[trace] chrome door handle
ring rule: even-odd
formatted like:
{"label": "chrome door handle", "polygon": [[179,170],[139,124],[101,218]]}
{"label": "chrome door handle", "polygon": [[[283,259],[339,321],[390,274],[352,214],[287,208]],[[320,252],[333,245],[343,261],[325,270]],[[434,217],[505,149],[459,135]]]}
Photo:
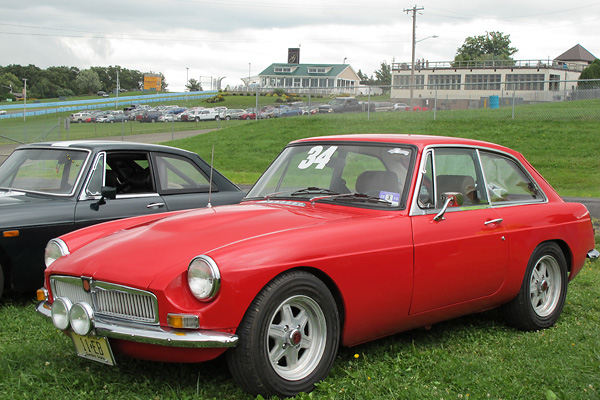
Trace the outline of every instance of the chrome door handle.
{"label": "chrome door handle", "polygon": [[160,208],[165,206],[165,203],[150,203],[152,204],[148,204],[146,207],[150,209],[153,208]]}
{"label": "chrome door handle", "polygon": [[503,220],[502,218],[499,218],[491,220],[485,222],[484,224],[486,225],[495,224],[499,224],[503,222]]}

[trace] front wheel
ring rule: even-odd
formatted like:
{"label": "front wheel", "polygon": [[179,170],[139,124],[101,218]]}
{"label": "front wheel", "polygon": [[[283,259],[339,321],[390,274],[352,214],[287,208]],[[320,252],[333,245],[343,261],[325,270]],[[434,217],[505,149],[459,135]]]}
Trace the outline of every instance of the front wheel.
{"label": "front wheel", "polygon": [[508,323],[522,330],[536,330],[548,328],[554,325],[558,319],[564,306],[567,292],[567,265],[564,254],[556,243],[548,242],[537,247],[530,258],[521,287],[517,297],[503,307],[504,314]]}
{"label": "front wheel", "polygon": [[314,275],[301,271],[292,271],[275,278],[257,296],[246,313],[238,329],[239,344],[227,353],[227,361],[232,375],[239,385],[249,392],[267,396],[276,395],[282,397],[294,396],[301,392],[308,392],[314,389],[314,384],[324,379],[331,369],[336,356],[339,343],[340,319],[334,298],[325,284]]}

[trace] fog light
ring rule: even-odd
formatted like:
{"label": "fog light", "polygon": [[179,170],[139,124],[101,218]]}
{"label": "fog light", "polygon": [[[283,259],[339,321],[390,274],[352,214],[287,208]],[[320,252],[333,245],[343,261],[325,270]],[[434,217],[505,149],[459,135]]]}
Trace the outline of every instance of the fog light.
{"label": "fog light", "polygon": [[84,336],[90,333],[93,327],[92,320],[93,322],[93,311],[90,305],[86,303],[82,302],[78,302],[72,306],[69,315],[70,324],[73,331],[79,335]]}
{"label": "fog light", "polygon": [[59,297],[53,302],[51,311],[52,320],[55,327],[61,330],[66,330],[69,326],[69,312],[72,306],[72,302],[66,298]]}
{"label": "fog light", "polygon": [[170,314],[168,314],[167,318],[167,322],[169,326],[173,328],[194,329],[199,329],[199,321],[198,316],[194,315]]}

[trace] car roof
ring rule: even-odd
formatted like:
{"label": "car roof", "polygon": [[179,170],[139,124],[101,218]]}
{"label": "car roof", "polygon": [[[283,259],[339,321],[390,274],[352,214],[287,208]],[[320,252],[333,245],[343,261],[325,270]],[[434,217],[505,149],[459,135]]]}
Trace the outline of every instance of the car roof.
{"label": "car roof", "polygon": [[96,140],[76,140],[72,141],[41,142],[21,145],[16,149],[30,148],[35,147],[79,149],[94,151],[109,150],[128,150],[151,151],[159,151],[192,155],[197,154],[189,151],[173,147],[161,145],[122,141]]}
{"label": "car roof", "polygon": [[400,134],[350,134],[348,135],[337,135],[313,137],[301,139],[291,142],[291,144],[316,141],[338,141],[361,142],[373,142],[390,143],[407,144],[416,146],[420,149],[434,145],[455,145],[485,147],[513,154],[518,154],[518,152],[503,146],[488,142],[471,139],[444,136],[426,135]]}

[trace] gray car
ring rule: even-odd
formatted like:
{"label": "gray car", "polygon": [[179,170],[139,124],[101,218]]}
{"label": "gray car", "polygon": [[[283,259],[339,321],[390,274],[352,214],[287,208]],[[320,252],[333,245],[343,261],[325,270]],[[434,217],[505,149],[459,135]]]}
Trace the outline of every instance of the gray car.
{"label": "gray car", "polygon": [[0,167],[0,230],[0,298],[5,288],[20,291],[34,290],[42,284],[44,267],[44,249],[48,240],[68,232],[98,223],[126,217],[208,206],[209,200],[212,205],[239,203],[244,194],[238,187],[218,172],[195,153],[166,146],[114,141],[72,141],[22,145],[15,150]]}

